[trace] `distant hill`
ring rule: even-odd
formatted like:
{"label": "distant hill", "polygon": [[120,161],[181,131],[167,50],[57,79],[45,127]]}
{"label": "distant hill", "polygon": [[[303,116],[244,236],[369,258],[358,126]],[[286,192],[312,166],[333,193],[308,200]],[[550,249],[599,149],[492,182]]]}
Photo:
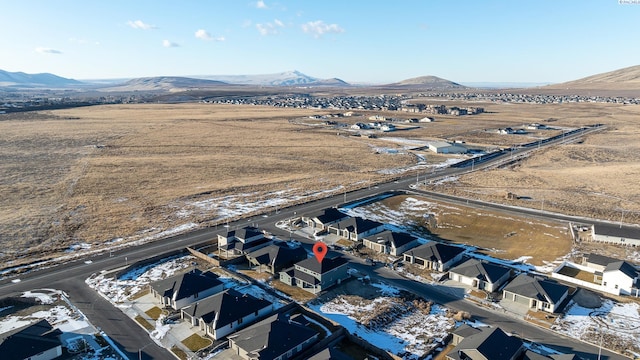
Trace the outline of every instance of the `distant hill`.
{"label": "distant hill", "polygon": [[225,82],[219,81],[202,79],[198,79],[186,77],[160,76],[162,77],[145,77],[132,79],[121,84],[116,84],[100,89],[104,91],[180,91],[190,89],[202,89],[225,86],[231,86]]}
{"label": "distant hill", "polygon": [[581,90],[591,90],[595,91],[602,90],[613,91],[640,90],[640,65],[629,67],[590,76],[576,80],[542,87],[539,89]]}
{"label": "distant hill", "polygon": [[318,79],[295,70],[278,73],[270,74],[242,75],[211,75],[193,76],[198,78],[222,81],[231,84],[262,86],[348,86],[349,84],[339,79],[334,78],[330,79]]}
{"label": "distant hill", "polygon": [[0,87],[13,87],[36,88],[61,88],[81,85],[85,84],[79,81],[62,77],[49,73],[29,74],[22,72],[8,72],[0,69]]}
{"label": "distant hill", "polygon": [[403,80],[399,82],[386,85],[388,86],[393,87],[419,88],[442,89],[460,89],[465,88],[465,86],[451,81],[434,76],[420,76],[422,77],[417,77]]}

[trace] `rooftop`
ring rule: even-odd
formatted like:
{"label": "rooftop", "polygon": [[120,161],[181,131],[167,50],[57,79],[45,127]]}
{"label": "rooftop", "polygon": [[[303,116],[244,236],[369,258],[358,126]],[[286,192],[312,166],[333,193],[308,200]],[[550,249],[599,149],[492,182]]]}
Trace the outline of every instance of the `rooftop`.
{"label": "rooftop", "polygon": [[470,259],[451,269],[450,272],[462,275],[471,278],[476,278],[493,283],[495,282],[511,271],[509,268],[495,264],[477,260],[478,259]]}
{"label": "rooftop", "polygon": [[463,248],[457,246],[453,246],[440,243],[432,241],[403,253],[426,260],[445,263],[449,261],[465,251]]}
{"label": "rooftop", "polygon": [[520,274],[504,288],[504,290],[530,298],[549,302],[554,304],[558,303],[569,289],[567,286],[545,280],[538,279],[525,274]]}

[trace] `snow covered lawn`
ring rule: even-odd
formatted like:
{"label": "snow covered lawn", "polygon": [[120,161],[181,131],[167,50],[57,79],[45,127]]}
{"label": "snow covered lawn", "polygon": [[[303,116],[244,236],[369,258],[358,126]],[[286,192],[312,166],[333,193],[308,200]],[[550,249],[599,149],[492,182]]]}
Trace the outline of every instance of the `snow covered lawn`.
{"label": "snow covered lawn", "polygon": [[605,300],[600,308],[595,309],[583,308],[576,303],[572,303],[564,316],[558,319],[552,328],[557,331],[567,336],[587,341],[597,345],[602,341],[603,347],[622,352],[629,350],[640,354],[640,309],[640,305],[636,303],[617,303],[611,300]]}
{"label": "snow covered lawn", "polygon": [[432,349],[439,346],[438,342],[442,340],[454,326],[454,319],[449,316],[446,309],[438,305],[416,299],[409,299],[397,289],[383,284],[371,284],[379,289],[379,297],[372,299],[367,299],[353,295],[340,295],[324,303],[309,304],[310,308],[326,317],[338,322],[350,332],[359,336],[374,345],[406,359],[418,359]]}

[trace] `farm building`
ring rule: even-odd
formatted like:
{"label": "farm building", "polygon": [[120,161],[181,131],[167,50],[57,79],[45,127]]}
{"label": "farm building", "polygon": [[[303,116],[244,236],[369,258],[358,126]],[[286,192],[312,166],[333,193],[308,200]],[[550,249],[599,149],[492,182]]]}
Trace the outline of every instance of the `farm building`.
{"label": "farm building", "polygon": [[452,144],[447,142],[441,141],[434,141],[429,143],[428,148],[432,151],[439,154],[463,154],[468,152],[468,149],[466,147],[459,144]]}

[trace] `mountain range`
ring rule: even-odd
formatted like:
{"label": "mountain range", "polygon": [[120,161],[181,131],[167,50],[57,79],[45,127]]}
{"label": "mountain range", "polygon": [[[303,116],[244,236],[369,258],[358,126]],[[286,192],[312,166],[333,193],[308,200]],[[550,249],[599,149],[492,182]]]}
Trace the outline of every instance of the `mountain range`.
{"label": "mountain range", "polygon": [[[147,77],[131,79],[81,81],[61,77],[50,73],[30,74],[19,72],[11,72],[0,70],[0,88],[89,88],[99,91],[178,91],[197,89],[207,89],[234,86],[287,87],[350,87],[354,86],[338,78],[322,79],[310,76],[296,70],[272,74],[244,75],[201,75],[185,77],[169,76]],[[560,91],[575,90],[617,90],[640,91],[640,65],[591,76],[568,82],[537,87],[536,89]],[[420,89],[431,90],[454,90],[467,88],[464,85],[434,76],[420,76],[385,85],[370,85],[376,88],[407,89],[416,90]]]}
{"label": "mountain range", "polygon": [[83,83],[79,81],[62,77],[49,73],[29,74],[22,72],[11,72],[0,70],[0,87],[9,86],[13,87],[54,88],[58,88],[76,86],[82,85]]}

